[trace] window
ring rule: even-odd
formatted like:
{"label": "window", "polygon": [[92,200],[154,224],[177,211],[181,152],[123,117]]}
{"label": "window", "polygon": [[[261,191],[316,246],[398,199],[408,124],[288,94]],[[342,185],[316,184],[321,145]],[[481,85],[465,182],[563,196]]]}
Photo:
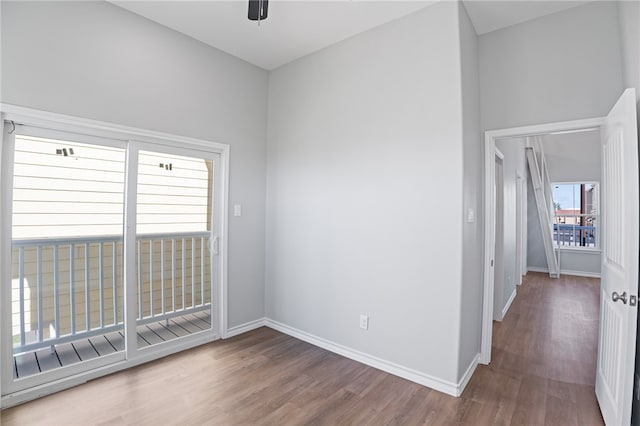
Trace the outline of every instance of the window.
{"label": "window", "polygon": [[599,184],[592,182],[581,182],[577,183],[553,183],[554,231],[554,241],[558,247],[595,248],[599,246],[598,230],[599,216]]}

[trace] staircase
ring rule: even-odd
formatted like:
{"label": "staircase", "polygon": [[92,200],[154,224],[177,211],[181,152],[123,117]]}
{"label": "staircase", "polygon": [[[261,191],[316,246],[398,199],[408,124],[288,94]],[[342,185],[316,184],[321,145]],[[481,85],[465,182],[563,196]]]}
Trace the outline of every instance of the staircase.
{"label": "staircase", "polygon": [[[542,232],[542,238],[550,277],[555,278],[559,277],[559,268],[553,244],[553,202],[551,185],[547,171],[544,162],[544,156],[539,138],[537,137],[527,138],[527,144],[525,151],[535,195],[537,210]],[[536,153],[536,146],[538,149]]]}

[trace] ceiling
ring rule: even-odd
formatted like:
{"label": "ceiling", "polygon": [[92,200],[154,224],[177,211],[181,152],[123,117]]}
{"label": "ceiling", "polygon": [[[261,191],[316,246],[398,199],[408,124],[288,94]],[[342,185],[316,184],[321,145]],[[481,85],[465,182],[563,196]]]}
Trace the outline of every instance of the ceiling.
{"label": "ceiling", "polygon": [[[419,0],[402,1],[358,0],[329,1],[325,0],[270,1],[268,19],[258,24],[247,19],[248,2],[244,0],[215,1],[154,0],[133,1],[125,0],[111,3],[268,70],[274,69],[284,64],[372,28],[399,18],[435,3],[435,1]],[[465,0],[464,2],[477,33],[482,34],[583,4],[588,1],[532,1],[507,0],[495,1]]]}
{"label": "ceiling", "polygon": [[478,35],[485,34],[503,28],[562,11],[574,7],[586,4],[592,0],[572,1],[558,0],[554,1],[534,0],[521,1],[515,0],[496,0],[492,1],[476,0],[463,0],[467,11],[472,21]]}

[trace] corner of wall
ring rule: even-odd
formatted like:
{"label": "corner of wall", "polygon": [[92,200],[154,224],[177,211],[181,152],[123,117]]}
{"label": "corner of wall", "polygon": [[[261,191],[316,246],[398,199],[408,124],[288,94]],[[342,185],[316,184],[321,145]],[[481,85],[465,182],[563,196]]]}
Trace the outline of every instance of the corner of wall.
{"label": "corner of wall", "polygon": [[[454,2],[439,2],[430,7],[358,35],[271,72],[269,78],[266,302],[265,315],[272,321],[362,353],[435,376],[455,385],[458,378],[458,354],[462,287],[462,240],[463,140],[461,80],[457,6]],[[363,335],[353,320],[360,312],[370,315],[375,326]],[[445,248],[426,243],[429,238],[441,240],[451,237]],[[434,198],[443,200],[449,209],[433,209]],[[381,238],[394,250],[381,252],[377,246]],[[447,232],[434,224],[452,221],[452,212],[455,218]],[[445,331],[436,323],[446,319],[448,325]],[[409,200],[409,209],[396,208]],[[394,161],[388,161],[391,148]]]}
{"label": "corner of wall", "polygon": [[636,91],[636,101],[640,103],[640,2],[634,1],[616,1],[617,5],[621,47],[623,88],[635,87]]}
{"label": "corner of wall", "polygon": [[463,177],[461,223],[462,231],[462,265],[458,339],[457,377],[462,383],[469,378],[478,362],[481,342],[481,331],[483,279],[483,200],[482,196],[483,190],[483,146],[480,128],[478,36],[462,2],[457,2],[458,24],[462,118]]}

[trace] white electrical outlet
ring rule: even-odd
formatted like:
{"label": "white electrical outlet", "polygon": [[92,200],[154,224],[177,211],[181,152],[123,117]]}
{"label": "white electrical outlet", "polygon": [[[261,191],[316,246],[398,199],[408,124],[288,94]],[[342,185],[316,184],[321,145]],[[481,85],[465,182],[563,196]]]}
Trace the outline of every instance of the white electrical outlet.
{"label": "white electrical outlet", "polygon": [[368,330],[369,324],[369,317],[366,315],[360,315],[360,328],[366,330]]}

